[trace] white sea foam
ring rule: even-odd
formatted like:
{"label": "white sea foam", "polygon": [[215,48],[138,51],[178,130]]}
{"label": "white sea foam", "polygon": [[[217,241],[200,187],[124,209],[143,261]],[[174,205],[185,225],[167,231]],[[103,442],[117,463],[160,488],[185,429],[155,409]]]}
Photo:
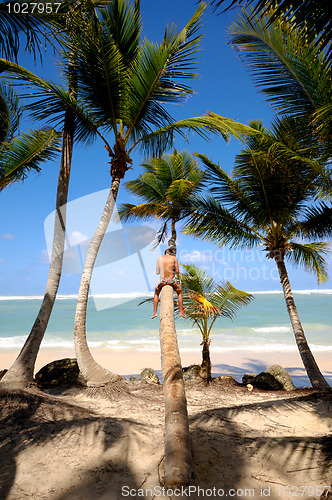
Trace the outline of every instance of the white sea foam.
{"label": "white sea foam", "polygon": [[[125,298],[130,299],[140,298],[151,297],[153,296],[153,292],[131,292],[127,293],[123,293],[103,294],[93,294],[89,295],[89,298],[108,299],[121,299]],[[4,301],[23,300],[42,300],[44,296],[40,295],[21,296],[0,296],[0,300]],[[77,294],[70,294],[66,295],[64,294],[60,294],[56,296],[56,300],[72,300],[78,298]]]}
{"label": "white sea foam", "polygon": [[291,327],[279,326],[275,326],[271,327],[264,327],[252,328],[253,331],[257,333],[282,333],[289,332],[291,331]]}

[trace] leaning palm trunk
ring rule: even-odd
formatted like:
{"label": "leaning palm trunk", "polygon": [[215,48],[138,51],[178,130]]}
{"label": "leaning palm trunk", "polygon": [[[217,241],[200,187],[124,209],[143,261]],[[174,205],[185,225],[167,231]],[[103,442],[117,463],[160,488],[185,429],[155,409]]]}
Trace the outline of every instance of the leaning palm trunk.
{"label": "leaning palm trunk", "polygon": [[322,374],[309,347],[298,315],[293,296],[286,268],[283,258],[277,257],[274,260],[276,261],[282,286],[288,312],[299,351],[301,357],[305,368],[313,388],[323,390],[330,389],[329,385]]}
{"label": "leaning palm trunk", "polygon": [[209,346],[210,348],[210,339],[208,338],[204,338],[202,344],[203,348],[202,349],[202,362],[200,371],[200,375],[207,383],[211,381],[211,366],[210,351]]}
{"label": "leaning palm trunk", "polygon": [[160,336],[163,388],[165,404],[165,480],[167,487],[179,487],[189,485],[192,477],[192,456],[191,452],[187,406],[180,358],[177,341],[174,318],[173,288],[167,285],[162,288],[160,306]]}
{"label": "leaning palm trunk", "polygon": [[88,386],[95,387],[102,387],[109,384],[118,383],[120,387],[125,385],[125,380],[121,377],[110,372],[99,365],[92,356],[88,347],[86,336],[86,318],[89,289],[93,270],[96,258],[104,236],[112,216],[117,195],[120,183],[120,178],[113,178],[111,188],[97,229],[91,241],[86,258],[82,275],[78,296],[74,326],[74,336],[76,356],[80,371],[86,381]]}
{"label": "leaning palm trunk", "polygon": [[74,118],[71,111],[67,110],[65,116],[62,152],[58,182],[54,228],[54,233],[50,266],[47,284],[42,304],[36,319],[29,335],[22,349],[14,363],[2,379],[3,383],[7,383],[23,386],[25,386],[33,382],[33,374],[37,356],[53,307],[60,281],[63,259],[63,253],[65,241],[66,217],[66,207],[70,175],[74,133]]}

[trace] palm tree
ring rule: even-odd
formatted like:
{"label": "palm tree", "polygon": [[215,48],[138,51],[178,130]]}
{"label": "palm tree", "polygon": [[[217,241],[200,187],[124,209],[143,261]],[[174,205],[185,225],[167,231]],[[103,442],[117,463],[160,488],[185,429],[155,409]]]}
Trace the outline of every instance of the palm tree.
{"label": "palm tree", "polygon": [[[71,118],[77,140],[90,141],[97,136],[101,138],[111,159],[112,185],[99,228],[91,244],[81,282],[75,325],[76,337],[83,339],[76,342],[79,362],[88,379],[90,371],[95,371],[97,378],[105,379],[106,371],[94,362],[88,350],[85,335],[85,320],[89,286],[94,262],[105,231],[112,213],[120,181],[131,163],[130,154],[139,145],[149,153],[158,153],[172,143],[174,131],[193,130],[207,138],[209,132],[218,133],[227,139],[229,126],[211,123],[205,116],[174,122],[159,102],[183,102],[192,92],[191,88],[177,83],[176,78],[189,78],[197,76],[191,70],[191,56],[197,48],[201,37],[196,34],[205,5],[201,5],[184,30],[178,35],[173,26],[166,30],[164,42],[161,46],[146,41],[139,43],[140,34],[139,1],[133,10],[125,0],[118,0],[102,11],[102,23],[96,17],[93,29],[80,34],[76,32],[71,37],[68,57],[71,61],[71,72],[75,72],[75,80],[77,84],[78,99],[58,85],[40,78],[14,63],[0,59],[0,72],[5,72],[33,87],[38,100],[27,106],[35,118],[61,123],[68,111],[72,112]],[[26,355],[22,352],[24,362],[19,369],[26,373],[25,378],[31,379],[34,361],[28,350]],[[47,319],[38,331],[38,340],[31,339],[35,358],[47,324]],[[115,142],[112,149],[104,132],[113,132]],[[60,234],[64,235],[64,221],[60,219]],[[56,256],[62,254],[59,243],[55,251]],[[52,310],[52,303],[47,300],[47,311]],[[83,367],[84,363],[90,366],[88,370]],[[87,355],[79,355],[82,349]],[[159,125],[159,130],[152,129]]]}
{"label": "palm tree", "polygon": [[158,234],[157,244],[162,243],[167,233],[167,224],[171,221],[171,238],[167,245],[176,247],[176,223],[185,218],[192,201],[201,190],[204,184],[204,173],[200,168],[198,162],[186,150],[179,153],[175,149],[172,154],[165,154],[159,158],[152,158],[142,163],[144,172],[135,180],[130,181],[124,184],[130,192],[140,197],[143,202],[137,205],[129,204],[124,204],[119,207],[118,212],[121,219],[126,220],[157,218],[164,222]]}
{"label": "palm tree", "polygon": [[331,67],[326,55],[319,44],[317,45],[309,40],[305,30],[298,28],[291,29],[291,23],[284,19],[275,21],[273,15],[267,15],[262,18],[245,11],[236,17],[229,29],[230,37],[230,42],[235,49],[253,77],[255,82],[272,105],[279,116],[291,116],[297,120],[297,127],[301,127],[303,137],[312,148],[315,143],[317,156],[323,155],[326,160],[332,155],[332,106]]}
{"label": "palm tree", "polygon": [[[78,39],[77,58],[78,87],[84,106],[75,110],[89,117],[103,141],[111,159],[111,189],[98,227],[91,241],[84,267],[79,292],[75,317],[74,332],[77,359],[82,373],[90,386],[101,386],[118,380],[94,361],[87,346],[85,324],[89,288],[95,260],[104,235],[111,218],[120,183],[126,172],[132,165],[131,155],[134,150],[140,147],[148,153],[157,155],[172,144],[174,132],[186,128],[196,130],[205,125],[205,118],[190,119],[175,122],[165,109],[163,104],[182,102],[186,100],[193,91],[182,83],[183,79],[195,77],[192,57],[197,49],[201,36],[197,34],[205,4],[201,4],[192,18],[181,32],[177,32],[174,26],[166,29],[162,45],[155,44],[145,40],[141,42],[141,22],[138,12],[124,0],[117,0],[102,12],[99,36],[86,40]],[[104,131],[112,133],[113,145],[105,138]],[[214,127],[208,126],[211,130],[215,131]]]}
{"label": "palm tree", "polygon": [[[62,154],[61,158],[56,199],[56,206],[51,260],[46,287],[42,303],[29,335],[14,363],[10,368],[3,379],[3,383],[8,383],[25,386],[32,382],[35,363],[41,342],[45,333],[53,307],[60,282],[66,233],[66,207],[69,185],[75,129],[77,138],[84,139],[73,110],[63,99],[62,89],[41,79],[37,76],[21,67],[7,61],[1,60],[0,66],[2,71],[6,71],[18,78],[24,79],[28,86],[35,86],[39,93],[44,92],[58,112],[62,107],[64,112],[63,125]],[[61,16],[51,21],[53,27],[63,26],[62,36],[63,40],[66,32],[69,39],[77,29],[81,29],[81,23],[84,16],[89,22],[88,26],[93,30],[95,13],[93,4],[88,0],[84,4],[68,6],[66,12],[69,16],[65,17]],[[68,91],[66,95],[70,101],[76,101],[77,94],[75,70],[73,66],[73,53],[69,43],[69,54],[67,64],[67,71]],[[32,111],[32,116],[39,119],[38,104],[34,104],[25,106]],[[62,9],[64,4],[60,4]]]}
{"label": "palm tree", "polygon": [[191,483],[192,473],[192,458],[186,397],[183,377],[181,360],[179,352],[175,326],[174,311],[173,290],[171,286],[165,285],[161,292],[159,319],[160,319],[160,326],[159,330],[161,353],[161,369],[163,384],[163,390],[165,406],[165,482],[168,488],[172,488],[186,486]]}
{"label": "palm tree", "polygon": [[202,361],[200,375],[206,382],[211,382],[210,336],[212,328],[217,318],[221,316],[229,318],[233,318],[239,308],[249,303],[253,299],[252,295],[234,287],[229,282],[221,283],[217,283],[204,271],[193,265],[183,265],[185,272],[180,274],[186,314],[186,318],[199,328],[203,338],[202,345]]}
{"label": "palm tree", "polygon": [[31,130],[26,133],[18,133],[19,122],[22,112],[22,107],[20,106],[18,96],[11,87],[0,84],[0,191],[10,184],[24,180],[30,171],[40,172],[40,163],[51,160],[59,151],[60,134],[56,133],[53,129]]}
{"label": "palm tree", "polygon": [[[304,243],[304,239],[324,236],[332,232],[332,208],[323,203],[311,205],[312,199],[316,195],[318,175],[313,168],[309,156],[310,151],[302,147],[299,139],[295,136],[296,128],[292,120],[277,121],[271,130],[265,130],[260,123],[251,123],[251,126],[261,130],[265,136],[264,140],[258,136],[247,139],[247,148],[237,155],[232,177],[202,154],[198,155],[206,166],[212,178],[214,197],[209,197],[197,203],[186,232],[216,242],[220,245],[242,248],[252,248],[258,245],[263,245],[267,258],[274,260],[277,266],[292,327],[300,354],[309,378],[314,388],[325,389],[330,388],[319,369],[307,343],[294,300],[285,263],[286,259],[303,266],[317,275],[319,281],[324,281],[327,276],[324,255],[327,250],[327,244],[319,241]],[[303,160],[303,152],[307,152],[308,160]],[[313,225],[318,220],[321,224]]]}
{"label": "palm tree", "polygon": [[[276,21],[284,21],[290,24],[291,29],[302,28],[306,30],[307,34],[307,39],[314,42],[321,50],[325,49],[328,53],[329,62],[331,59],[332,21],[332,6],[330,2],[321,2],[321,0],[308,0],[304,2],[303,0],[277,0],[273,3],[269,0],[229,0],[229,5],[223,10],[225,11],[233,7],[243,6],[247,7],[254,4],[254,8],[253,12],[259,17],[263,16],[267,13],[271,13],[271,22]],[[212,0],[211,4],[215,6],[216,9],[226,2],[223,0]]]}

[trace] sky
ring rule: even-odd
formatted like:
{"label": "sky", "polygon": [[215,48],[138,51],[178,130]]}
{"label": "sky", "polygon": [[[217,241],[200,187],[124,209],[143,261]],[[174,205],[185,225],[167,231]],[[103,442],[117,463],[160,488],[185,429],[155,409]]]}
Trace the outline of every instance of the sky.
{"label": "sky", "polygon": [[[10,186],[0,193],[0,296],[44,295],[49,265],[49,253],[53,231],[53,221],[60,156],[54,162],[43,163],[41,174],[32,173],[24,182]],[[205,11],[201,30],[204,35],[200,51],[197,55],[199,76],[191,82],[194,93],[185,104],[168,106],[168,112],[177,119],[203,115],[209,110],[245,123],[258,118],[268,127],[273,119],[273,111],[259,92],[233,49],[227,43],[226,31],[237,11],[216,15],[209,6]],[[67,242],[64,267],[59,290],[59,294],[77,294],[82,266],[88,243],[98,223],[110,184],[108,157],[103,145],[98,142],[88,147],[75,143],[69,192]],[[166,246],[151,251],[152,241],[160,225],[157,220],[143,223],[137,222],[128,227],[112,223],[109,228],[94,271],[91,287],[92,294],[150,293],[156,284],[155,261]],[[248,251],[232,250],[181,234],[178,226],[178,259],[181,264],[194,264],[202,268],[217,281],[228,280],[236,287],[248,291],[281,290],[275,264],[267,259],[260,249]],[[174,23],[181,29],[198,7],[195,0],[174,1],[140,0],[145,36],[154,41],[162,41],[165,25]],[[203,153],[222,166],[226,171],[231,172],[236,154],[242,146],[234,138],[227,144],[219,136],[207,142],[192,133],[188,142],[178,138],[174,146],[179,150],[186,149],[191,152]],[[19,63],[37,74],[60,83],[61,75],[50,49],[44,59],[44,64],[34,67],[33,58],[28,54],[21,53]],[[289,265],[289,275],[293,289],[318,289],[317,279],[303,270]],[[141,171],[142,153],[136,152],[133,156],[133,169],[128,172],[125,181],[137,178]],[[124,202],[137,203],[122,183],[118,197],[117,206]],[[37,128],[40,124],[32,123],[25,117],[21,127]],[[332,276],[319,289],[332,289]],[[331,270],[331,255],[328,259]]]}

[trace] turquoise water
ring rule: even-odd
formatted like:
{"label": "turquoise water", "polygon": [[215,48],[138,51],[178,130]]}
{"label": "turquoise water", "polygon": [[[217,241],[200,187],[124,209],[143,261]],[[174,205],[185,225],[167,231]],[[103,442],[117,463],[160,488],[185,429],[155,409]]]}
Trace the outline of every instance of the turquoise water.
{"label": "turquoise water", "polygon": [[[272,292],[254,293],[254,299],[251,304],[241,309],[233,321],[222,318],[217,320],[211,334],[213,352],[225,352],[238,349],[256,352],[263,351],[297,351],[290,325],[282,293]],[[142,298],[136,297],[113,307],[97,311],[94,299],[89,299],[87,326],[87,335],[90,346],[103,347],[114,350],[159,351],[158,320],[151,321],[152,307],[150,303],[138,306]],[[295,301],[309,343],[314,351],[332,351],[332,289],[321,291],[302,291],[294,292]],[[7,350],[20,349],[29,332],[40,307],[41,298],[23,297],[0,297],[0,349]],[[56,302],[54,309],[42,346],[47,349],[73,346],[73,328],[76,300],[72,297],[60,297]],[[201,337],[198,330],[188,321],[176,319],[180,351],[201,351]],[[108,304],[116,304],[120,300],[108,297]]]}

